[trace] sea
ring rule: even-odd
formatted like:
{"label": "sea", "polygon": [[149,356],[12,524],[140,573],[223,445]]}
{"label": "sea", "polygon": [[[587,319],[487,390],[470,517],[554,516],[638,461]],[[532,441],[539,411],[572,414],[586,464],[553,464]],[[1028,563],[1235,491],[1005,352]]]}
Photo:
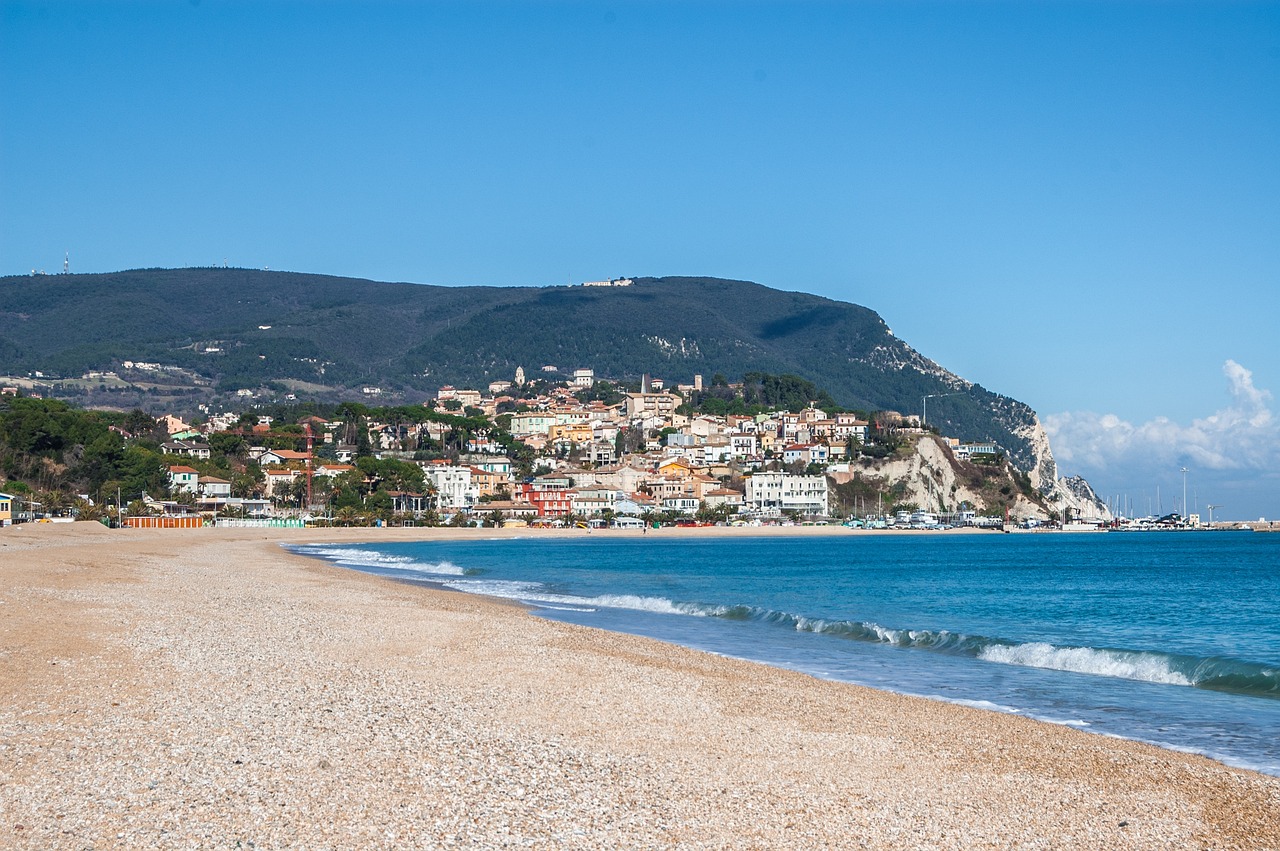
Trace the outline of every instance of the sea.
{"label": "sea", "polygon": [[1014,714],[1210,757],[1230,765],[1280,776],[1280,534],[1233,532],[898,534],[776,537],[618,536],[583,531],[579,536],[300,546],[290,549],[349,568],[398,580],[522,601],[540,617],[650,637],[710,652],[801,671],[818,677]]}

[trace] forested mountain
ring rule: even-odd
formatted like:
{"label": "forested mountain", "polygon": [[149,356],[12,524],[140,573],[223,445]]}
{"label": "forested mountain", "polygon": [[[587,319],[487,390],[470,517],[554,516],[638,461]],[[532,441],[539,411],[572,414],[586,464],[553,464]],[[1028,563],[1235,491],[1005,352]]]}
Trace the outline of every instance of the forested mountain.
{"label": "forested mountain", "polygon": [[414,402],[443,384],[482,388],[495,379],[510,379],[520,365],[532,379],[550,365],[565,373],[588,366],[600,377],[631,381],[646,373],[664,378],[669,385],[719,373],[734,382],[750,371],[797,375],[815,382],[844,407],[918,413],[925,394],[955,394],[930,407],[930,422],[960,439],[995,439],[1028,471],[1045,459],[1034,444],[1035,414],[1026,405],[961,380],[894,337],[873,309],[807,294],[775,290],[755,283],[708,278],[637,278],[630,287],[445,287],[242,269],[201,268],[0,278],[0,374],[27,375],[36,372],[73,380],[92,370],[121,370],[124,361],[145,361],[179,368],[207,392],[267,387],[316,398],[348,398],[363,385],[375,385],[392,397]]}

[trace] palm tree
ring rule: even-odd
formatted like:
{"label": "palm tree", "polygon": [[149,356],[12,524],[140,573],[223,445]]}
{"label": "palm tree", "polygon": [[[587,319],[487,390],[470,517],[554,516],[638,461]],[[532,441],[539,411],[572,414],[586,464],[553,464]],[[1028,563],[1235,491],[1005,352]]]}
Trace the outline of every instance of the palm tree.
{"label": "palm tree", "polygon": [[105,515],[105,511],[101,505],[95,504],[82,499],[76,499],[73,506],[78,520],[85,521],[100,521]]}
{"label": "palm tree", "polygon": [[72,504],[70,497],[64,491],[54,489],[39,492],[38,499],[46,516],[61,516]]}

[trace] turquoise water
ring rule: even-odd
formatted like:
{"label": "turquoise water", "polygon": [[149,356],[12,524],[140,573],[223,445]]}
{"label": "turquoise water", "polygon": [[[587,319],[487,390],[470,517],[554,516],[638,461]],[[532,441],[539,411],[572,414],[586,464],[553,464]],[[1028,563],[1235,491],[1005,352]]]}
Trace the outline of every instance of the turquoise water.
{"label": "turquoise water", "polygon": [[525,601],[545,617],[662,639],[710,651],[800,670],[817,676],[1010,712],[1214,757],[1229,764],[1280,775],[1280,534],[1196,533],[845,536],[814,538],[621,538],[585,533],[576,539],[519,539],[299,547],[298,551],[362,571]]}

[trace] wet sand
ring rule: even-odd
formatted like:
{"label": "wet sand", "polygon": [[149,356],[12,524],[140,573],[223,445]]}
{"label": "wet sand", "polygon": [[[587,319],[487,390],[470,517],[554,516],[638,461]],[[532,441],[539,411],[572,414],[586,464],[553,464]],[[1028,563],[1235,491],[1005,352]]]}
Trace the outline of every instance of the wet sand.
{"label": "wet sand", "polygon": [[[818,848],[1272,848],[1280,846],[1280,780],[1200,758],[1021,718],[870,690],[628,636],[541,620],[503,602],[400,584],[289,555],[278,544],[496,534],[493,530],[111,530],[85,523],[0,529],[0,848],[63,848],[809,847]],[[799,527],[772,533],[818,534]]]}

